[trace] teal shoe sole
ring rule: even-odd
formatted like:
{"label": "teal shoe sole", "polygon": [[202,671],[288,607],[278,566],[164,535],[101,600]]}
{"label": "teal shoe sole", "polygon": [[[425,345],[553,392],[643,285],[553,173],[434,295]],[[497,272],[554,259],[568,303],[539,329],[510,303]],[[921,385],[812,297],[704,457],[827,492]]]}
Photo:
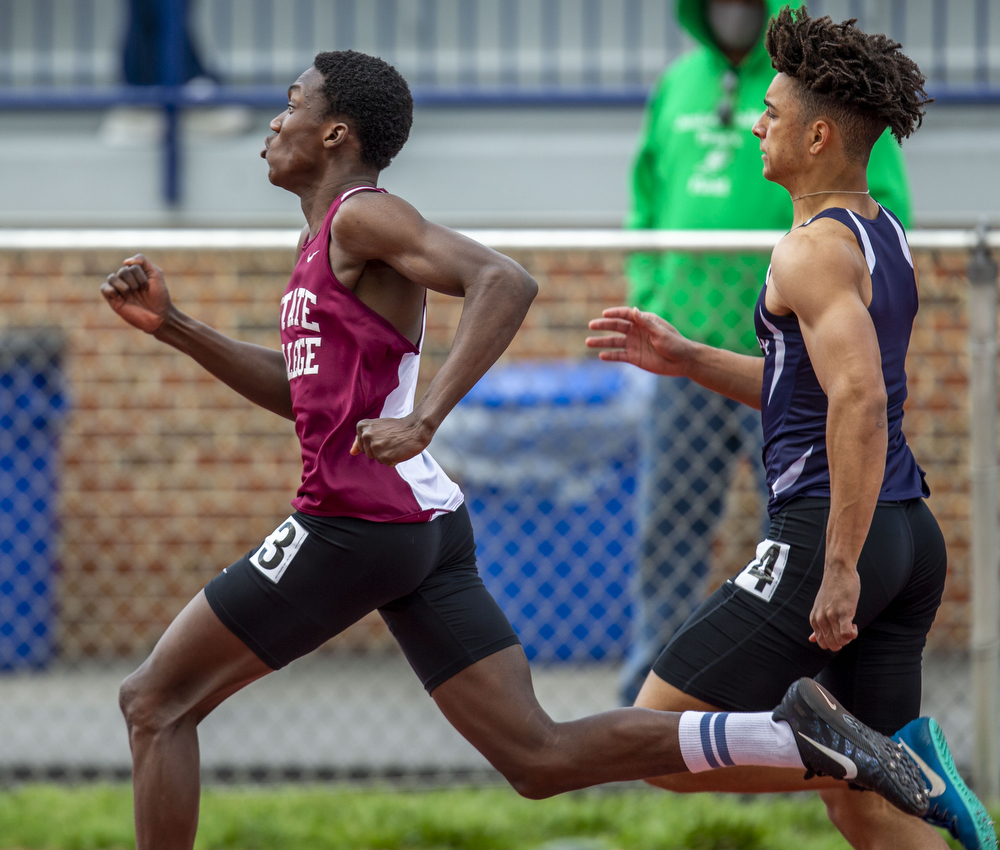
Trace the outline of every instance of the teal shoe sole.
{"label": "teal shoe sole", "polygon": [[973,791],[969,788],[961,777],[955,765],[943,731],[938,723],[932,717],[929,721],[929,729],[935,753],[951,787],[959,797],[970,817],[978,840],[977,846],[966,844],[961,835],[955,835],[968,850],[997,850],[998,846],[997,839],[992,820],[989,813]]}

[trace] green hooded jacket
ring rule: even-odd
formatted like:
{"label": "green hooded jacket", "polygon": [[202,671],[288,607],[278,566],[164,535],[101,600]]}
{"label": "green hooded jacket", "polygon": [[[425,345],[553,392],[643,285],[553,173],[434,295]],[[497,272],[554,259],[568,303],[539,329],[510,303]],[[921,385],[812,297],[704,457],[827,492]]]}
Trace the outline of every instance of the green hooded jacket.
{"label": "green hooded jacket", "polygon": [[[761,39],[735,71],[737,83],[731,96],[724,92],[724,76],[732,68],[713,40],[705,16],[706,0],[677,0],[678,22],[702,45],[681,57],[662,75],[650,98],[633,174],[633,207],[625,227],[657,229],[789,229],[794,215],[787,190],[763,178],[758,142],[750,130],[762,111],[766,91],[775,74]],[[690,339],[743,353],[760,355],[751,318],[769,260],[769,255],[681,254],[634,254],[627,262],[631,304],[665,317]],[[911,209],[902,153],[888,131],[874,146],[868,168],[871,195],[908,225]],[[731,103],[733,119],[728,128],[720,121],[720,104]],[[766,0],[769,17],[788,1]]]}

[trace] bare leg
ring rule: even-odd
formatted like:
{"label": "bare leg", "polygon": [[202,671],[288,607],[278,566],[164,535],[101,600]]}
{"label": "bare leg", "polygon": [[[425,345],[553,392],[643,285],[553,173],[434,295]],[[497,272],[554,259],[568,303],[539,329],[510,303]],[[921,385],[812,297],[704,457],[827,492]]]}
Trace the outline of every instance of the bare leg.
{"label": "bare leg", "polygon": [[158,642],[149,658],[121,684],[120,704],[127,723],[133,759],[133,779],[137,850],[192,848],[195,840],[200,794],[200,772],[197,724],[227,697],[272,670],[223,625],[212,610],[202,591],[181,611]]}
{"label": "bare leg", "polygon": [[827,807],[827,813],[833,823],[855,850],[900,850],[947,850],[948,845],[934,828],[920,819],[905,814],[876,794],[855,792],[848,788],[842,788],[821,790],[820,795]]}
{"label": "bare leg", "polygon": [[[843,782],[827,777],[817,777],[804,781],[804,769],[737,766],[696,773],[685,773],[645,778],[650,784],[678,793],[707,792],[767,793],[844,788]],[[671,712],[696,711],[717,711],[721,709],[685,694],[650,672],[636,700],[636,706]]]}
{"label": "bare leg", "polygon": [[[646,778],[650,784],[679,793],[706,792],[766,793],[792,791],[817,790],[826,805],[829,818],[856,850],[896,850],[901,847],[910,850],[945,850],[947,845],[934,828],[919,819],[903,813],[876,794],[853,791],[842,782],[828,777],[816,777],[806,781],[802,770],[790,769],[745,767],[740,766],[707,771],[695,774],[685,773]],[[678,690],[651,672],[637,697],[636,705],[671,712],[720,710]]]}
{"label": "bare leg", "polygon": [[488,759],[522,796],[537,799],[596,784],[687,770],[677,743],[677,715],[631,708],[610,711],[576,721],[556,723],[543,711],[534,694],[528,664],[521,646],[511,646],[477,662],[436,688],[431,694],[443,713],[456,729]]}

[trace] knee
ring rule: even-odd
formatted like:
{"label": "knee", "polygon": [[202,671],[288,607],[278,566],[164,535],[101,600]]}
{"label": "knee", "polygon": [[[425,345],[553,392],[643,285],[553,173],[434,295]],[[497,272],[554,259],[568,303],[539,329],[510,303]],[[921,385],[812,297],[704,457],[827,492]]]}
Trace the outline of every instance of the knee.
{"label": "knee", "polygon": [[119,707],[130,729],[142,721],[143,715],[148,713],[146,694],[138,672],[134,672],[124,679],[118,691]]}
{"label": "knee", "polygon": [[537,740],[526,746],[518,746],[505,754],[502,764],[498,766],[505,779],[518,794],[526,799],[537,800],[548,798],[565,790],[562,785],[566,777],[566,765],[562,764],[559,750],[550,733],[544,740]]}
{"label": "knee", "polygon": [[142,667],[124,679],[119,690],[119,707],[125,719],[130,735],[137,733],[154,733],[171,724],[168,713],[143,675]]}
{"label": "knee", "polygon": [[506,766],[502,772],[505,778],[514,790],[521,796],[527,799],[536,800],[544,799],[560,793],[558,772],[543,758],[529,758],[525,757],[517,760],[513,763]]}
{"label": "knee", "polygon": [[845,787],[841,788],[820,790],[819,794],[825,805],[829,819],[844,836],[867,835],[873,832],[889,804],[876,794],[868,792],[862,792]]}
{"label": "knee", "polygon": [[559,792],[553,790],[537,776],[527,775],[521,776],[506,776],[507,779],[512,788],[523,798],[531,800],[541,800],[553,796]]}
{"label": "knee", "polygon": [[839,789],[834,790],[824,790],[819,792],[819,795],[825,805],[827,814],[830,821],[839,829],[849,817],[848,813],[850,810],[849,800],[845,797],[845,790]]}

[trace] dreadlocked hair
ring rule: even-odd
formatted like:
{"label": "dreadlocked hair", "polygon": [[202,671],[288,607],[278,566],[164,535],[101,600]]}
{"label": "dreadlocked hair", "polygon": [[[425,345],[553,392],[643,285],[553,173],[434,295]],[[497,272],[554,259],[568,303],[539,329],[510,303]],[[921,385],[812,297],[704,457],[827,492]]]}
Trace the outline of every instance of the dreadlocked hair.
{"label": "dreadlocked hair", "polygon": [[785,6],[770,23],[765,36],[765,45],[775,70],[795,79],[799,85],[800,102],[804,108],[803,120],[808,121],[823,113],[833,119],[841,131],[846,155],[854,161],[867,161],[871,148],[888,126],[899,144],[921,125],[926,103],[932,102],[924,89],[925,78],[916,64],[900,51],[901,45],[884,35],[865,33],[856,26],[856,18],[836,25],[830,17],[810,18],[805,6],[796,12]]}
{"label": "dreadlocked hair", "polygon": [[407,140],[412,123],[413,101],[407,83],[397,70],[380,58],[350,50],[319,53],[315,58],[314,65],[323,77],[322,92],[327,104],[326,117],[344,116],[352,120],[359,141],[361,161],[380,170],[385,169]]}

